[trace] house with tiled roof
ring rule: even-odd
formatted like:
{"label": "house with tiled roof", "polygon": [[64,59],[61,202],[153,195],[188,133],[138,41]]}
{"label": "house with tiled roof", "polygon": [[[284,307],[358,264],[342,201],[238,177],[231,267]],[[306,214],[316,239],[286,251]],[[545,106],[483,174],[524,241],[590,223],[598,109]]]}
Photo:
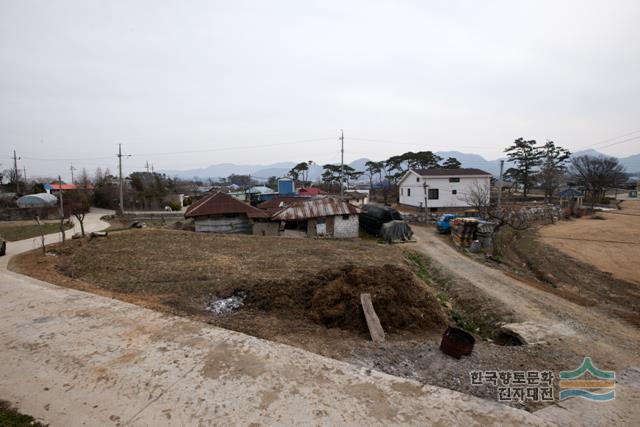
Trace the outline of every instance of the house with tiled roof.
{"label": "house with tiled roof", "polygon": [[191,205],[187,210],[184,215],[186,219],[194,219],[195,232],[228,233],[233,233],[250,234],[255,233],[254,226],[256,223],[268,221],[269,215],[265,210],[258,209],[227,194],[220,192],[214,192],[204,197]]}
{"label": "house with tiled roof", "polygon": [[489,199],[491,174],[482,170],[474,168],[459,168],[455,169],[439,168],[432,168],[428,169],[412,169],[406,172],[399,182],[399,203],[402,205],[428,209],[430,211],[436,211],[443,208],[464,208],[469,207],[470,194],[474,193],[484,195]]}

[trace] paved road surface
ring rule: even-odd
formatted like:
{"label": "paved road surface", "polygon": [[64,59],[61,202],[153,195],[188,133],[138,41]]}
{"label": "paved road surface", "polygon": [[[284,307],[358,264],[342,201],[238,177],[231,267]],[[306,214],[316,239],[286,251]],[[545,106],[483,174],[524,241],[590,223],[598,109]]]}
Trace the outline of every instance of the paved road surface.
{"label": "paved road surface", "polygon": [[[7,256],[0,263],[0,398],[12,402],[21,410],[53,426],[110,425],[162,426],[167,425],[300,425],[489,425],[548,425],[552,423],[532,414],[442,388],[427,386],[378,372],[359,369],[351,365],[293,348],[181,318],[166,315],[123,302],[46,283],[6,271]],[[33,240],[10,243],[9,255],[34,248]],[[87,230],[97,230],[105,225],[99,221],[100,212],[87,216]]]}

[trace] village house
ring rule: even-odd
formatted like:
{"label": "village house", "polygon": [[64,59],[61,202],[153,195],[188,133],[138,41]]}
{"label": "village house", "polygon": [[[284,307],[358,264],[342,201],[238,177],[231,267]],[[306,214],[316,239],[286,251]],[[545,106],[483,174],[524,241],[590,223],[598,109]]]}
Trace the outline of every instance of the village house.
{"label": "village house", "polygon": [[360,209],[344,200],[327,196],[321,196],[312,198],[304,198],[294,202],[283,208],[271,216],[271,221],[285,224],[284,229],[297,230],[309,237],[322,236],[340,238],[351,238],[358,237],[359,229],[359,215]]}
{"label": "village house", "polygon": [[[235,198],[231,195],[219,192],[215,192],[202,198],[190,206],[185,213],[185,218],[194,220],[195,228],[195,232],[229,233],[256,234],[254,230],[255,224],[267,221],[269,216],[268,212],[256,208]],[[271,224],[259,224],[268,228]]]}
{"label": "village house", "polygon": [[399,180],[399,203],[402,205],[428,209],[434,211],[444,208],[464,208],[470,206],[469,201],[471,193],[480,194],[487,197],[487,203],[490,193],[490,186],[491,174],[482,170],[473,168],[446,169],[442,168],[435,168],[431,169],[411,169]]}

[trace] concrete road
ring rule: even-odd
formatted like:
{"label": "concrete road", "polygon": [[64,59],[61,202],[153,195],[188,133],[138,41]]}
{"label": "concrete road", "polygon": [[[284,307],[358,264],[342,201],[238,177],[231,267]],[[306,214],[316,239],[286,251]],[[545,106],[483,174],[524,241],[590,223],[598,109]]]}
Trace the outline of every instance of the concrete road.
{"label": "concrete road", "polygon": [[[54,426],[109,425],[119,426],[210,425],[367,425],[553,425],[536,415],[452,391],[362,369],[298,349],[146,309],[116,300],[53,285],[7,271],[5,258],[0,266],[0,398],[15,404],[18,409]],[[33,248],[30,240],[11,244],[9,255]],[[87,217],[87,230],[102,228],[98,212]]]}

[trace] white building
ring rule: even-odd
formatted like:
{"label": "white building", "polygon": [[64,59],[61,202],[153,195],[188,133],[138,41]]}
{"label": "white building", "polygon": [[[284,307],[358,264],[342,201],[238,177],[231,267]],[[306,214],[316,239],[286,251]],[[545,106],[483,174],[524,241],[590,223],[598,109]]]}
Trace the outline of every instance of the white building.
{"label": "white building", "polygon": [[428,169],[410,170],[399,180],[399,204],[423,208],[425,204],[430,211],[439,208],[460,208],[469,207],[469,195],[473,192],[484,195],[489,199],[491,174],[482,170],[473,168],[461,168],[457,169]]}

